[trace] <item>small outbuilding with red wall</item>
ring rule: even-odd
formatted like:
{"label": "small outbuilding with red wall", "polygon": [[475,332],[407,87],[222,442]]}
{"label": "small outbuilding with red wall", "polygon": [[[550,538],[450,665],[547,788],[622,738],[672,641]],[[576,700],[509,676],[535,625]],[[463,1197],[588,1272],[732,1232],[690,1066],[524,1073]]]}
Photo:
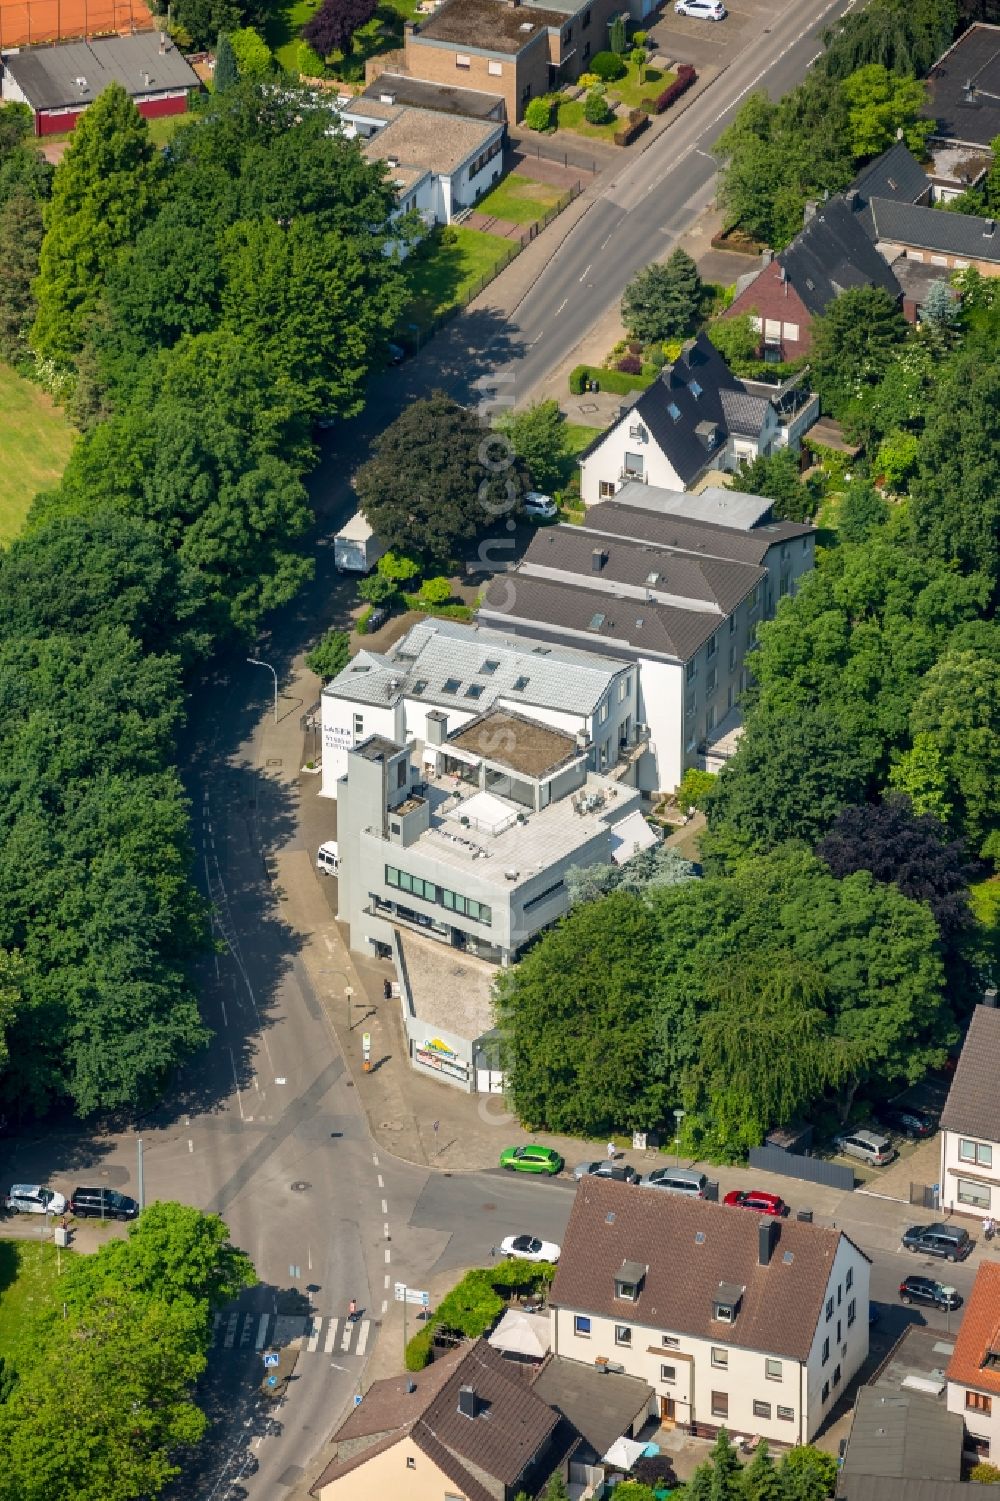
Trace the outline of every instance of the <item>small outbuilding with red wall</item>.
{"label": "small outbuilding with red wall", "polygon": [[112,81],[120,84],[135,102],[140,113],[147,118],[186,112],[190,93],[201,87],[198,77],[169,37],[156,31],[31,47],[5,52],[0,57],[0,98],[5,102],[25,102],[33,111],[36,135],[41,136],[70,132],[83,112]]}

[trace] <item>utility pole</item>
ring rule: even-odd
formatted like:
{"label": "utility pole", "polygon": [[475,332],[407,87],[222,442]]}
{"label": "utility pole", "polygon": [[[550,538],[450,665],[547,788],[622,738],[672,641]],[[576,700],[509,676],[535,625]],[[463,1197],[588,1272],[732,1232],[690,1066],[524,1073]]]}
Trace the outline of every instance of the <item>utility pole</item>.
{"label": "utility pole", "polygon": [[137,1140],[137,1164],[138,1198],[139,1209],[141,1213],[145,1206],[144,1179],[143,1146],[142,1138],[140,1136]]}
{"label": "utility pole", "polygon": [[250,664],[265,668],[272,673],[274,680],[274,722],[278,723],[278,679],[276,670],[272,665],[257,658],[249,658],[245,660]]}

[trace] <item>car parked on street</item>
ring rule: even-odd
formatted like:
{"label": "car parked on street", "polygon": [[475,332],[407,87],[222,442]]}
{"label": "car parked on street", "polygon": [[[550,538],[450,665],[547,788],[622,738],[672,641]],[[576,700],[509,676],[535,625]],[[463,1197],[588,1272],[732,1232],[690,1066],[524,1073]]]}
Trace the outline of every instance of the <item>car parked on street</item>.
{"label": "car parked on street", "polygon": [[920,1275],[915,1275],[904,1278],[899,1287],[899,1298],[904,1305],[917,1304],[951,1310],[958,1308],[962,1302],[962,1298],[954,1288]]}
{"label": "car parked on street", "polygon": [[525,1234],[505,1237],[501,1242],[500,1249],[508,1258],[536,1262],[558,1263],[562,1248],[558,1244],[545,1241],[537,1237]]}
{"label": "car parked on street", "polygon": [[942,1223],[935,1223],[928,1225],[911,1226],[902,1236],[902,1244],[908,1251],[941,1257],[954,1262],[964,1259],[971,1252],[972,1244],[968,1230],[961,1226]]}
{"label": "car parked on street", "polygon": [[909,1106],[897,1108],[888,1108],[880,1113],[881,1123],[887,1128],[907,1137],[919,1140],[925,1139],[933,1135],[937,1128],[937,1121],[925,1112]]}
{"label": "car parked on street", "polygon": [[573,1176],[578,1181],[593,1176],[631,1183],[639,1183],[640,1175],[631,1165],[610,1159],[602,1159],[579,1164],[574,1170]]}
{"label": "car parked on street", "polygon": [[728,13],[724,4],[719,0],[676,0],[675,11],[677,15],[713,21],[721,21],[725,19]]}
{"label": "car parked on street", "polygon": [[697,1170],[674,1167],[665,1167],[654,1169],[641,1179],[641,1186],[662,1191],[686,1195],[690,1197],[703,1198],[707,1197],[708,1181],[705,1175]]}
{"label": "car parked on street", "polygon": [[890,1139],[883,1133],[865,1129],[859,1129],[836,1137],[835,1145],[839,1153],[854,1157],[872,1166],[884,1166],[895,1160],[897,1153]]}
{"label": "car parked on street", "polygon": [[529,1173],[555,1175],[562,1171],[565,1160],[553,1149],[538,1144],[528,1144],[520,1146],[507,1148],[500,1154],[499,1165],[502,1169]]}
{"label": "car parked on street", "polygon": [[135,1199],[110,1188],[100,1187],[76,1187],[70,1200],[70,1211],[77,1218],[98,1218],[104,1220],[131,1221],[139,1215],[139,1205]]}
{"label": "car parked on street", "polygon": [[41,1185],[16,1184],[12,1186],[4,1202],[4,1207],[13,1214],[26,1213],[61,1215],[66,1212],[67,1202],[63,1195]]}
{"label": "car parked on street", "polygon": [[726,1194],[723,1200],[724,1204],[753,1210],[763,1214],[778,1217],[787,1217],[790,1208],[779,1195],[759,1190],[753,1189],[747,1191],[733,1190]]}

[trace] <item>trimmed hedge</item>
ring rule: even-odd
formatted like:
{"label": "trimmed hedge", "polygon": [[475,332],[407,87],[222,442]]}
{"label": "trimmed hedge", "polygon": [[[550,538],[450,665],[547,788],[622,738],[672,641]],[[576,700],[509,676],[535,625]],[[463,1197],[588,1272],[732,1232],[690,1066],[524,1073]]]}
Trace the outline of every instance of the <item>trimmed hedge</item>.
{"label": "trimmed hedge", "polygon": [[630,144],[647,126],[649,122],[649,114],[637,109],[630,112],[627,124],[620,130],[614,133],[614,142],[617,146],[624,147]]}
{"label": "trimmed hedge", "polygon": [[367,633],[369,621],[374,609],[374,605],[368,605],[360,614],[355,624],[355,630],[357,634],[362,635]]}
{"label": "trimmed hedge", "polygon": [[433,616],[467,622],[471,622],[473,618],[473,612],[470,607],[462,603],[454,603],[438,605],[431,605],[418,593],[403,593],[402,598],[408,609],[421,612]]}
{"label": "trimmed hedge", "polygon": [[505,1299],[500,1293],[518,1290],[534,1291],[551,1283],[557,1270],[550,1264],[506,1260],[488,1268],[477,1268],[468,1272],[444,1298],[433,1315],[407,1343],[405,1351],[405,1366],[408,1371],[423,1370],[431,1360],[434,1340],[438,1330],[446,1329],[465,1337],[476,1338],[491,1329],[504,1309]]}
{"label": "trimmed hedge", "polygon": [[647,388],[656,378],[656,374],[631,374],[620,371],[585,365],[580,365],[571,370],[569,378],[569,388],[571,393],[577,395],[582,394],[584,390],[583,381],[587,378],[598,381],[600,389],[617,394],[627,394],[634,390]]}
{"label": "trimmed hedge", "polygon": [[681,64],[677,66],[675,81],[670,84],[666,90],[657,97],[654,103],[654,109],[657,114],[662,113],[681,97],[697,78],[696,70],[691,65]]}

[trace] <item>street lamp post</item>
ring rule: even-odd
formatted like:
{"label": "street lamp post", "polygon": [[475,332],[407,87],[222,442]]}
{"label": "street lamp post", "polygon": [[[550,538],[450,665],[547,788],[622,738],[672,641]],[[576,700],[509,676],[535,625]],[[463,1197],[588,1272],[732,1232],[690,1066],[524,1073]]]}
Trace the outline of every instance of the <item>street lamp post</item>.
{"label": "street lamp post", "polygon": [[677,1108],[673,1112],[675,1119],[675,1142],[676,1166],[679,1167],[680,1155],[680,1143],[681,1123],[686,1113],[685,1110]]}
{"label": "street lamp post", "polygon": [[353,1026],[352,1015],[352,1005],[353,989],[349,984],[345,990],[347,1030],[351,1031]]}
{"label": "street lamp post", "polygon": [[345,987],[346,1015],[348,1032],[352,1030],[352,998],[354,993],[347,974],[344,970],[324,966],[319,972],[323,974],[333,974],[341,977],[347,982]]}
{"label": "street lamp post", "polygon": [[257,658],[249,658],[245,660],[250,664],[265,668],[271,672],[274,680],[274,718],[276,724],[278,721],[278,679],[276,669],[271,665]]}

